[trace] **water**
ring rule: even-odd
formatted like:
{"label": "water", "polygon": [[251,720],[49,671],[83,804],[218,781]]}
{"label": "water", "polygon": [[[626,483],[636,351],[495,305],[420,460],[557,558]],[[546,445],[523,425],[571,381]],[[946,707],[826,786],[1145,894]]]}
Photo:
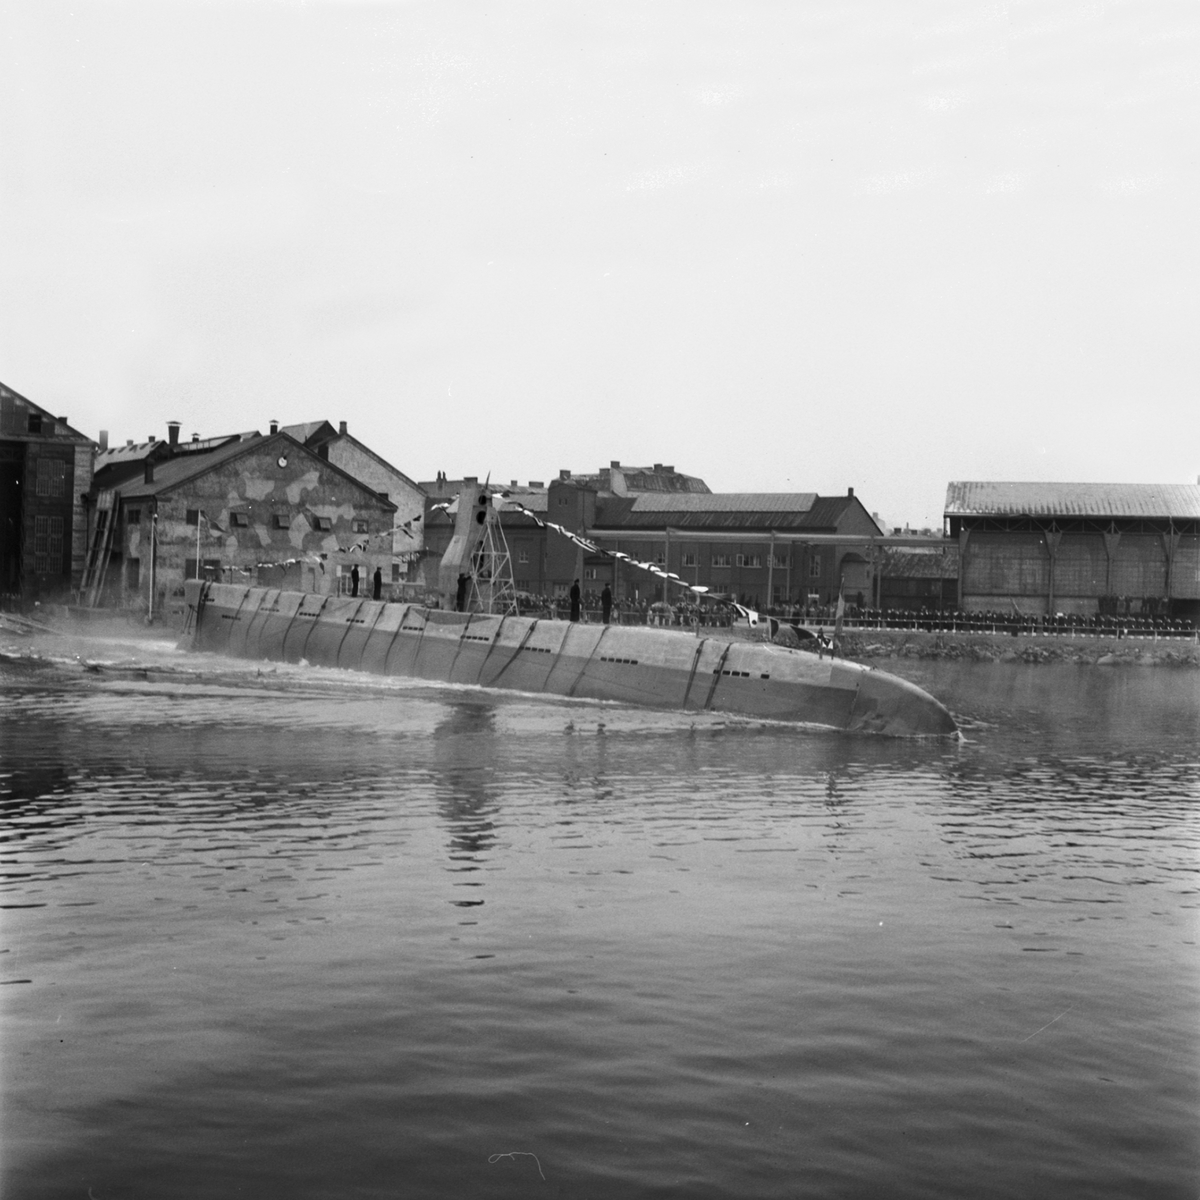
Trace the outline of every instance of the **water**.
{"label": "water", "polygon": [[190,684],[0,666],[0,1011],[3,1017],[3,1196],[8,1197],[748,1197],[1193,1197],[1200,1188],[1197,924],[1200,875],[1200,672],[1013,664],[905,664],[963,720],[964,744],[900,742],[319,672],[192,659],[159,647],[142,659],[211,672]]}

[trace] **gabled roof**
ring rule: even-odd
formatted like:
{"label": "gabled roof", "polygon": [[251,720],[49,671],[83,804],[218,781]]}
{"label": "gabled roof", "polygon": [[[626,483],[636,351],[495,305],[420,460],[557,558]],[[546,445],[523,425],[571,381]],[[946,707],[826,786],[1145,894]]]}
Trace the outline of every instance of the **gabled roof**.
{"label": "gabled roof", "polygon": [[633,511],[640,513],[652,512],[673,513],[741,513],[782,512],[793,513],[810,511],[818,497],[816,493],[703,493],[681,492],[648,492],[634,496]]}
{"label": "gabled roof", "polygon": [[[46,409],[36,404],[0,382],[0,437],[20,439],[43,439],[56,437],[77,442],[92,442],[92,440]],[[29,430],[29,417],[31,413],[41,418],[42,431],[35,433]]]}
{"label": "gabled roof", "polygon": [[379,504],[394,511],[398,508],[395,504],[383,498],[342,469],[320,458],[311,450],[281,431],[275,434],[254,437],[225,445],[209,454],[197,456],[182,456],[156,464],[153,482],[146,483],[141,476],[115,485],[115,489],[124,499],[161,496],[242,456],[262,449],[274,443],[285,445],[309,457],[320,467],[342,477]]}
{"label": "gabled roof", "polygon": [[413,480],[372,449],[353,436],[347,433],[338,435],[331,440],[351,442],[360,450],[372,458],[383,467],[420,493],[425,494],[424,490],[419,483]]}
{"label": "gabled roof", "polygon": [[97,453],[95,463],[96,473],[106,468],[139,464],[152,457],[156,458],[170,453],[175,456],[206,454],[229,444],[261,436],[256,430],[242,433],[177,443],[173,450],[168,442],[161,439],[154,439],[144,442],[128,442],[123,445],[110,447]]}
{"label": "gabled roof", "polygon": [[281,426],[279,431],[287,434],[303,444],[309,444],[310,440],[320,435],[320,440],[327,440],[337,436],[337,430],[326,420]]}
{"label": "gabled roof", "polygon": [[857,502],[850,496],[821,497],[814,493],[707,493],[643,494],[626,497],[602,497],[597,507],[595,525],[599,528],[655,529],[668,526],[681,528],[744,529],[799,529],[834,532],[847,508]]}
{"label": "gabled roof", "polygon": [[425,488],[394,466],[375,451],[348,432],[341,432],[326,420],[281,426],[279,431],[287,434],[299,442],[310,447],[342,441],[351,442],[360,450],[372,458],[383,467],[415,490],[427,494]]}
{"label": "gabled roof", "polygon": [[1169,518],[1193,520],[1200,518],[1200,485],[1174,484],[1131,484],[956,481],[947,486],[945,516],[1018,516],[1116,518]]}

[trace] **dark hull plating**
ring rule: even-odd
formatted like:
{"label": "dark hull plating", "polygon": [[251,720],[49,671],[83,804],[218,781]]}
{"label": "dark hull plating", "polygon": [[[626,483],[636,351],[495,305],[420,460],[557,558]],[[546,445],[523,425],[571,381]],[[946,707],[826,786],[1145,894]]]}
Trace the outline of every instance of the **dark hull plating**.
{"label": "dark hull plating", "polygon": [[955,723],[943,705],[913,684],[874,669],[767,644],[693,637],[663,629],[582,624],[528,617],[454,613],[415,605],[194,582],[186,587],[193,648],[222,654],[343,668],[429,680],[687,710],[708,710],[900,736],[954,734]]}

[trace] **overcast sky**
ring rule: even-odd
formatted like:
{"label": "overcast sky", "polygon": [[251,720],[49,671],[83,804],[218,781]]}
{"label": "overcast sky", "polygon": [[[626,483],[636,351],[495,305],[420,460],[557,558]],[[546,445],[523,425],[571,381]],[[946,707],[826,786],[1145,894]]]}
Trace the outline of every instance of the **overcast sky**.
{"label": "overcast sky", "polygon": [[1195,482],[1200,468],[1200,7],[1192,3],[908,3],[904,0],[638,3],[77,3],[7,0],[0,14],[0,380],[89,433],[142,440],[179,418],[185,437],[324,418],[339,421],[413,478],[475,474],[522,481],[621,462],[668,462],[724,491],[855,491],[892,523],[938,524],[949,479]]}

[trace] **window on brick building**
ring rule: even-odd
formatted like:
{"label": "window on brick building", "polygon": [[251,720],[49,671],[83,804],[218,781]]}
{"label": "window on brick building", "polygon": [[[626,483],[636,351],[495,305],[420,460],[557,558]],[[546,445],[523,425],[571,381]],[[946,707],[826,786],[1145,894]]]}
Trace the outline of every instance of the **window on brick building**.
{"label": "window on brick building", "polygon": [[39,459],[37,466],[36,493],[37,497],[60,498],[64,497],[65,485],[66,465],[64,461],[56,459]]}
{"label": "window on brick building", "polygon": [[61,574],[63,567],[63,518],[50,516],[36,516],[34,523],[34,574]]}

